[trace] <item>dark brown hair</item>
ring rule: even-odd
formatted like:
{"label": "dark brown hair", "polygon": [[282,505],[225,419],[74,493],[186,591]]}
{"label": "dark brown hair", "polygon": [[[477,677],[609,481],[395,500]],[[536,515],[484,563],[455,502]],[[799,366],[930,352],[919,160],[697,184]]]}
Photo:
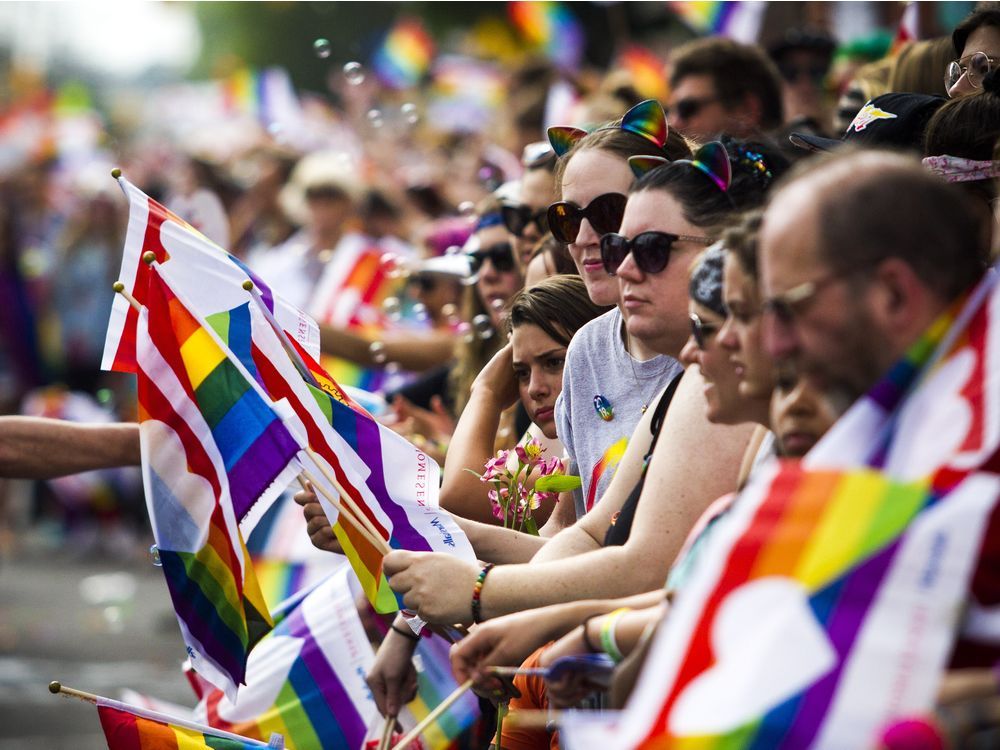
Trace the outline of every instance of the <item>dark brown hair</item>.
{"label": "dark brown hair", "polygon": [[596,305],[591,301],[582,278],[574,275],[555,275],[517,293],[510,303],[507,324],[508,334],[519,326],[527,324],[535,325],[562,346],[567,346],[578,329],[591,320],[608,311],[612,307]]}
{"label": "dark brown hair", "polygon": [[952,34],[952,42],[956,57],[961,57],[969,36],[980,27],[988,26],[1000,29],[1000,6],[996,3],[989,3],[984,5],[973,12],[957,25]]}
{"label": "dark brown hair", "polygon": [[670,85],[671,89],[675,89],[682,79],[692,76],[706,75],[712,78],[716,94],[724,108],[729,109],[739,106],[748,94],[756,96],[761,104],[761,126],[765,131],[779,127],[784,120],[780,75],[775,65],[760,48],[717,37],[710,37],[690,42],[679,48],[673,58]]}

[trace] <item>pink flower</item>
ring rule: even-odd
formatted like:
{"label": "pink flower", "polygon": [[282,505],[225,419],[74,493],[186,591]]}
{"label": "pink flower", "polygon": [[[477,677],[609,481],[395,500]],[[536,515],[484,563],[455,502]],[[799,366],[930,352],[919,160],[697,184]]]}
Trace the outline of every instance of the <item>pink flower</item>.
{"label": "pink flower", "polygon": [[524,463],[530,465],[537,465],[541,460],[541,454],[546,450],[537,439],[534,438],[523,445],[517,445],[514,450],[519,459]]}
{"label": "pink flower", "polygon": [[499,520],[505,520],[506,510],[505,506],[508,494],[508,490],[505,488],[488,490],[488,497],[491,504],[493,515]]}
{"label": "pink flower", "polygon": [[492,481],[496,479],[505,472],[509,453],[508,451],[500,450],[494,458],[489,459],[486,463],[483,475],[479,479],[484,482]]}
{"label": "pink flower", "polygon": [[539,507],[542,502],[557,502],[559,498],[559,494],[554,492],[536,492],[535,497],[536,503],[533,508]]}
{"label": "pink flower", "polygon": [[543,459],[539,463],[540,476],[544,476],[554,474],[560,474],[564,473],[564,469],[562,461],[557,457],[553,457],[547,460]]}

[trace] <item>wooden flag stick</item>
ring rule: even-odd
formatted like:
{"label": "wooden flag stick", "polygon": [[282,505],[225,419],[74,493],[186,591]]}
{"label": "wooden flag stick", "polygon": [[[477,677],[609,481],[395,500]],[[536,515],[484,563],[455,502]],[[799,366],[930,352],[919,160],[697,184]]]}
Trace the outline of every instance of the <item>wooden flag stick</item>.
{"label": "wooden flag stick", "polygon": [[[374,536],[381,539],[381,535],[367,515],[361,512],[354,501],[347,493],[339,482],[326,465],[308,445],[304,447],[306,453],[338,493],[341,497],[342,503],[367,529]],[[392,549],[383,540],[384,554]],[[310,480],[315,487],[317,482]]]}
{"label": "wooden flag stick", "polygon": [[389,750],[391,743],[392,736],[396,722],[396,716],[392,715],[386,715],[382,736],[377,750]]}
{"label": "wooden flag stick", "polygon": [[547,673],[547,669],[537,668],[531,668],[504,666],[493,666],[486,669],[488,673],[498,676],[505,676],[512,677],[520,675],[536,675],[543,676]]}
{"label": "wooden flag stick", "polygon": [[394,746],[391,750],[402,750],[412,743],[425,729],[435,722],[440,715],[444,713],[447,709],[464,695],[464,693],[470,689],[474,680],[470,678],[457,688],[421,721]]}
{"label": "wooden flag stick", "polygon": [[123,296],[136,311],[141,311],[142,308],[140,304],[126,288],[124,283],[120,281],[116,281],[112,286],[113,290],[117,293]]}
{"label": "wooden flag stick", "polygon": [[303,469],[302,473],[313,486],[315,490],[321,493],[337,510],[339,515],[343,517],[370,543],[384,555],[388,553],[391,549],[385,540],[369,531],[354,515],[346,511],[340,501],[331,494],[325,485],[321,484],[308,470]]}
{"label": "wooden flag stick", "polygon": [[516,711],[507,714],[504,719],[504,725],[529,729],[550,729],[561,722],[561,711],[529,710],[524,711]]}
{"label": "wooden flag stick", "polygon": [[62,694],[69,697],[73,697],[91,703],[96,704],[99,696],[94,694],[78,690],[64,686],[58,681],[53,681],[49,683],[49,691],[53,694]]}

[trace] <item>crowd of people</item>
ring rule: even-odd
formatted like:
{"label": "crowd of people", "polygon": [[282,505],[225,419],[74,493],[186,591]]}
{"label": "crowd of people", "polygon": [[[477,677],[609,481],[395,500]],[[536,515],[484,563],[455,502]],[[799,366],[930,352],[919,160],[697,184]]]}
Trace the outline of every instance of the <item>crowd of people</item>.
{"label": "crowd of people", "polygon": [[[645,100],[618,80],[584,93],[574,121],[542,130],[543,95],[527,82],[514,122],[521,159],[469,136],[438,144],[376,140],[363,189],[350,161],[330,152],[297,158],[277,146],[254,153],[254,184],[238,195],[195,158],[176,165],[177,179],[157,197],[243,261],[288,300],[318,318],[322,351],[378,376],[363,383],[384,398],[377,416],[443,464],[440,502],[466,533],[480,562],[473,564],[440,553],[390,552],[382,569],[405,606],[382,641],[368,682],[380,711],[394,717],[415,692],[414,636],[407,613],[434,625],[470,627],[451,652],[456,679],[472,679],[485,707],[509,702],[511,713],[494,744],[519,749],[559,746],[559,719],[545,728],[515,716],[554,708],[629,706],[629,696],[656,679],[643,670],[659,643],[688,637],[697,595],[767,493],[776,471],[874,468],[895,482],[951,476],[937,502],[954,510],[972,540],[955,576],[956,597],[927,604],[946,624],[935,650],[910,655],[912,672],[929,672],[934,692],[920,721],[950,747],[986,747],[1000,739],[997,629],[1000,491],[982,489],[976,511],[947,494],[969,476],[996,475],[998,409],[992,359],[997,342],[995,270],[997,179],[1000,175],[1000,9],[985,6],[964,20],[948,39],[912,43],[873,73],[862,68],[835,108],[820,106],[817,84],[829,68],[833,43],[823,35],[797,34],[771,51],[715,37],[678,47],[671,61],[668,101]],[[97,390],[105,316],[100,307],[114,275],[125,222],[118,204],[100,189],[60,216],[31,185],[46,169],[41,164],[10,183],[2,223],[6,252],[41,264],[33,279],[5,278],[13,300],[36,294],[63,300],[61,373],[74,388]],[[41,478],[95,468],[138,464],[138,430],[130,424],[75,425],[27,417],[4,417],[0,442],[0,474]],[[580,485],[529,509],[504,502],[481,476],[499,450],[527,446],[561,460]],[[340,261],[357,247],[372,248],[393,292],[361,316],[329,296],[351,269]],[[6,337],[4,396],[19,399],[45,368],[45,341]],[[536,674],[567,656],[604,653],[615,665],[611,687],[585,670],[546,680]],[[341,549],[315,494],[297,493],[313,545],[335,554]],[[437,176],[399,188],[394,167],[422,148],[435,150],[422,167]],[[795,717],[768,714],[757,741],[776,747]],[[894,726],[880,726],[866,738],[887,747],[931,747],[895,744]],[[11,305],[3,327],[30,324],[31,305]],[[511,679],[496,676],[495,666],[527,670]],[[791,734],[788,747],[807,747],[811,739]]]}

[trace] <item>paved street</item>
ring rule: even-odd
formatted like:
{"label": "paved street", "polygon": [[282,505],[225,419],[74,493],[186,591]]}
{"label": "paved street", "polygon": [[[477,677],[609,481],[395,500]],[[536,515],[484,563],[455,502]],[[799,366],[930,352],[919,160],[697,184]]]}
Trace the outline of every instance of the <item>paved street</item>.
{"label": "paved street", "polygon": [[56,678],[68,686],[118,699],[122,687],[187,706],[194,706],[194,696],[178,668],[185,654],[161,572],[146,560],[130,561],[92,554],[81,559],[34,534],[21,541],[19,552],[0,560],[0,750],[39,748],[50,750],[104,750],[106,746],[95,709],[87,703],[49,694],[47,683]]}

